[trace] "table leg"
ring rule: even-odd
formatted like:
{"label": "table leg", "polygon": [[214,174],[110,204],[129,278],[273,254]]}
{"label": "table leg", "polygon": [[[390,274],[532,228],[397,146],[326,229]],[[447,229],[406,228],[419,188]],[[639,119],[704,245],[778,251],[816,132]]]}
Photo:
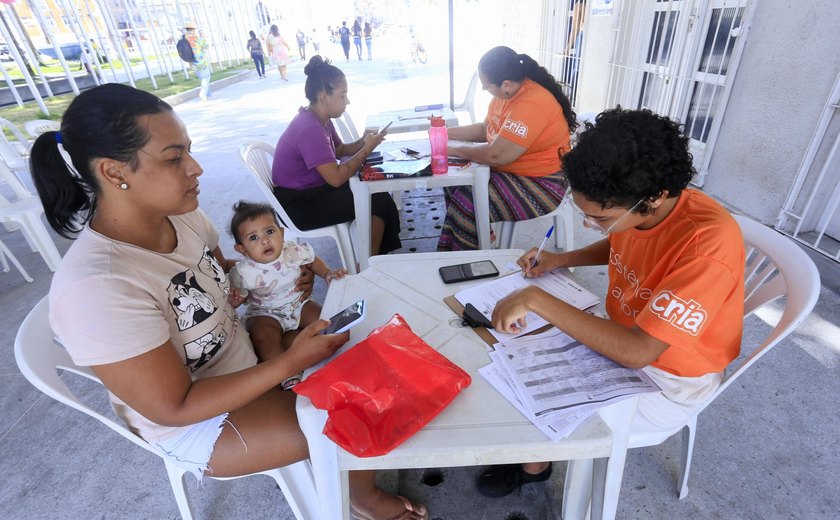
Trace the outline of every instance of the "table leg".
{"label": "table leg", "polygon": [[350,180],[351,191],[353,195],[356,226],[356,259],[362,271],[368,267],[368,260],[370,255],[371,243],[371,194],[368,186],[365,182]]}
{"label": "table leg", "polygon": [[490,248],[490,223],[489,200],[489,185],[490,169],[486,166],[479,166],[475,174],[472,189],[475,211],[476,225],[478,237],[479,249],[485,250]]}

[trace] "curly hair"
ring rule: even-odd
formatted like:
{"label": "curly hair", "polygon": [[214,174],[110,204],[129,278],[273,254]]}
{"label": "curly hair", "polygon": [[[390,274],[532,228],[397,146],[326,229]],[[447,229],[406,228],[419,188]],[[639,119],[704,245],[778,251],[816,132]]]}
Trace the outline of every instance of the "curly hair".
{"label": "curly hair", "polygon": [[[688,149],[688,137],[683,134],[680,124],[666,117],[655,114],[649,110],[626,110],[619,106],[603,112],[596,117],[595,125],[586,122],[586,129],[580,134],[577,144],[563,158],[565,171],[571,189],[579,193],[589,200],[600,204],[603,209],[614,207],[631,207],[641,200],[652,201],[667,190],[669,198],[677,197],[688,184],[696,172],[692,163],[692,156]],[[647,202],[642,202],[636,211],[642,215],[650,214],[652,209]]]}
{"label": "curly hair", "polygon": [[234,214],[231,220],[229,232],[234,239],[236,244],[242,245],[239,228],[244,222],[251,221],[264,215],[270,215],[274,218],[275,224],[281,227],[277,213],[271,205],[266,203],[258,203],[241,200],[233,205]]}

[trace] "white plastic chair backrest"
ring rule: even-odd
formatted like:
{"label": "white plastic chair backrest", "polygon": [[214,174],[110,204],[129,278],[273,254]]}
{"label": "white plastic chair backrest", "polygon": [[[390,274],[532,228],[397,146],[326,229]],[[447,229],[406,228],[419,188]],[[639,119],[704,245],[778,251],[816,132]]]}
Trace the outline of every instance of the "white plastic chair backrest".
{"label": "white plastic chair backrest", "polygon": [[57,121],[41,119],[37,119],[29,121],[24,124],[24,128],[29,135],[34,139],[38,137],[43,133],[49,131],[58,131],[60,128],[60,123]]}
{"label": "white plastic chair backrest", "polygon": [[342,119],[338,118],[332,120],[343,143],[350,143],[357,140],[359,138],[354,138],[350,130]]}
{"label": "white plastic chair backrest", "polygon": [[[28,153],[31,145],[29,141],[16,125],[6,119],[0,118],[0,158],[12,169],[20,170],[27,168],[26,162],[24,158]],[[12,141],[4,134],[7,128],[16,138],[17,142]]]}
{"label": "white plastic chair backrest", "polygon": [[[0,161],[0,185],[4,184],[8,184],[18,199],[22,199],[34,197],[34,194],[28,190],[25,186],[11,170],[9,166],[4,161]],[[7,199],[1,197],[0,203]]]}
{"label": "white plastic chair backrest", "polygon": [[302,233],[293,222],[273,193],[272,167],[275,148],[270,144],[254,140],[242,141],[239,147],[239,153],[242,160],[255,179],[263,194],[277,212],[284,225],[291,231],[298,234]]}
{"label": "white plastic chair backrest", "polygon": [[48,298],[44,296],[29,313],[19,328],[15,342],[15,356],[18,367],[26,379],[43,393],[64,404],[82,412],[96,419],[135,444],[153,453],[149,445],[120,422],[99,413],[77,398],[68,388],[56,370],[61,369],[80,375],[100,384],[102,383],[89,368],[75,365],[64,348],[54,341],[54,334],[48,322]]}
{"label": "white plastic chair backrest", "polygon": [[755,362],[799,326],[810,313],[817,302],[820,290],[820,275],[813,261],[795,242],[772,229],[746,217],[735,215],[735,219],[741,228],[746,247],[745,286],[745,298],[744,317],[748,316],[761,307],[782,297],[786,299],[782,315],[775,327],[742,363],[728,369],[724,381],[707,403],[711,402]]}
{"label": "white plastic chair backrest", "polygon": [[361,136],[357,126],[355,124],[354,120],[350,114],[349,111],[345,110],[340,119],[342,120],[348,129],[351,140],[346,142],[350,142],[358,140]]}
{"label": "white plastic chair backrest", "polygon": [[475,97],[478,87],[479,80],[478,73],[477,69],[473,74],[468,85],[464,100],[461,104],[461,106],[471,111],[471,109],[474,103]]}

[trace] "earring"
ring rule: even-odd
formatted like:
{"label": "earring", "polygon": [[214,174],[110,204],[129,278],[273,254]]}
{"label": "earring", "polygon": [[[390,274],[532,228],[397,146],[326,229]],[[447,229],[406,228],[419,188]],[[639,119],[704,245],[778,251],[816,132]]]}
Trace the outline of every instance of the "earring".
{"label": "earring", "polygon": [[126,182],[123,182],[119,184],[118,183],[117,187],[123,190],[127,190],[129,186],[128,185]]}

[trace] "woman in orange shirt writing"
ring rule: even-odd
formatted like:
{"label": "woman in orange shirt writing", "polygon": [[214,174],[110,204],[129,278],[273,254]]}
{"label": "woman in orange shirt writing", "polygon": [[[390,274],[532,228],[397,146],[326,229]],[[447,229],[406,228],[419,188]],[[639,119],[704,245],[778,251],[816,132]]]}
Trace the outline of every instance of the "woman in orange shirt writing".
{"label": "woman in orange shirt writing", "polygon": [[[508,47],[500,46],[489,50],[479,61],[478,74],[483,89],[493,95],[485,121],[449,130],[449,154],[490,166],[492,170],[489,184],[490,222],[530,220],[553,211],[564,197],[567,185],[562,169],[562,157],[569,149],[570,134],[576,126],[576,117],[570,102],[553,76],[528,55],[518,54]],[[469,186],[447,190],[447,213],[437,250],[478,249],[478,244],[472,195]]]}

